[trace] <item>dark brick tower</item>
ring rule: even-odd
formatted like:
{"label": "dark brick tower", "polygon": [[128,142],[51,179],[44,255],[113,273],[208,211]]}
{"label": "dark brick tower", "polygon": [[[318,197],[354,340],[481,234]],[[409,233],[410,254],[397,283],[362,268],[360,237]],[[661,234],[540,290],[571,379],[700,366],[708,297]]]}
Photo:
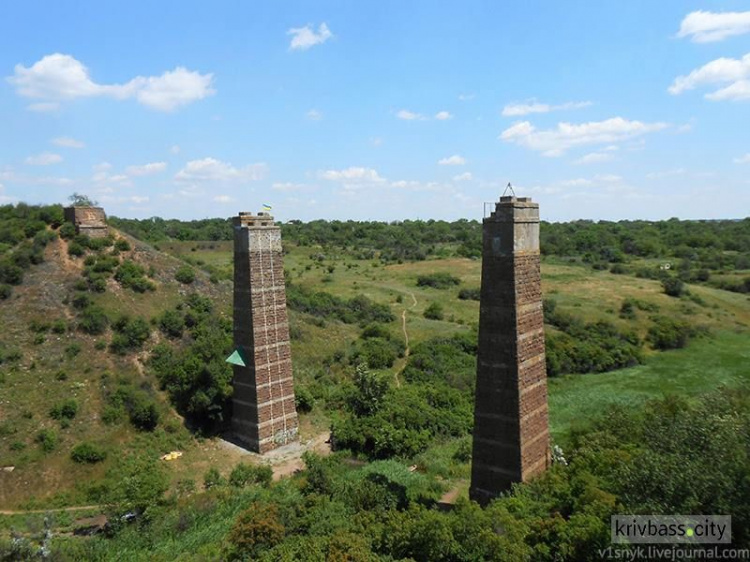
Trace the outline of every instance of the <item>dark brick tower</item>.
{"label": "dark brick tower", "polygon": [[233,219],[234,231],[234,344],[244,365],[234,364],[232,432],[236,440],[253,451],[263,454],[275,448],[297,440],[298,425],[293,384],[280,228],[274,222],[273,217],[266,213],[241,213]]}
{"label": "dark brick tower", "polygon": [[479,336],[471,485],[469,497],[484,505],[516,482],[522,482],[544,471],[549,464],[549,440],[547,394],[540,267],[538,204],[525,197],[503,197],[495,205],[495,210],[483,222],[483,250]]}

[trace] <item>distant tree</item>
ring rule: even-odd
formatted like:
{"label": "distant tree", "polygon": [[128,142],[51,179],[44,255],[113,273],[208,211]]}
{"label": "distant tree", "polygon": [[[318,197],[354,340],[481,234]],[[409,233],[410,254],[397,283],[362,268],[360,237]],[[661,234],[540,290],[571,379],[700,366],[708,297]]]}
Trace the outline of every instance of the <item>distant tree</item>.
{"label": "distant tree", "polygon": [[95,206],[99,203],[97,201],[93,200],[86,195],[75,192],[67,198],[72,204],[74,206]]}

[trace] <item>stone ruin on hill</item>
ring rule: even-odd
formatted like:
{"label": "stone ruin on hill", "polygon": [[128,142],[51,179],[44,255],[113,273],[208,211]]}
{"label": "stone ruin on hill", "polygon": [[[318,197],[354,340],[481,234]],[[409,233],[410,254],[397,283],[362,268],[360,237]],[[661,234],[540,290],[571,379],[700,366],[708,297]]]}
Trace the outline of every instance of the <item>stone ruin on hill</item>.
{"label": "stone ruin on hill", "polygon": [[64,217],[66,221],[74,224],[77,233],[86,235],[92,238],[102,238],[107,236],[109,232],[106,215],[103,208],[92,206],[71,206],[64,209]]}

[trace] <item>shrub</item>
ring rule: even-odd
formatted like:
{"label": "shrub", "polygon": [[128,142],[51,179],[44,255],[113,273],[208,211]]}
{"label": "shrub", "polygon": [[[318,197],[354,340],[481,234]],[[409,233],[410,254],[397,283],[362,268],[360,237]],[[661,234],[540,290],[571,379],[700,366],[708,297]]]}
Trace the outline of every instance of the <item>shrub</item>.
{"label": "shrub", "polygon": [[122,252],[131,250],[131,246],[129,242],[127,240],[120,238],[115,241],[114,247],[117,251]]}
{"label": "shrub", "polygon": [[52,407],[49,413],[50,417],[56,420],[70,420],[74,419],[78,411],[78,402],[74,399],[68,399],[59,403],[58,403]]}
{"label": "shrub", "polygon": [[654,319],[654,324],[648,329],[647,339],[655,349],[665,350],[682,348],[686,346],[690,338],[695,334],[695,330],[686,322],[663,316],[659,316]]}
{"label": "shrub", "polygon": [[71,452],[71,459],[75,462],[82,464],[84,463],[95,464],[106,459],[107,455],[105,450],[91,443],[85,442],[74,447]]}
{"label": "shrub", "polygon": [[65,355],[70,359],[75,357],[81,352],[82,348],[80,343],[75,342],[68,345],[65,349]]}
{"label": "shrub", "polygon": [[0,283],[11,285],[18,285],[22,282],[24,274],[23,269],[12,263],[7,259],[0,262]]}
{"label": "shrub", "polygon": [[11,296],[12,292],[12,286],[7,284],[0,284],[0,300],[5,300],[9,298]]}
{"label": "shrub", "polygon": [[78,242],[74,241],[70,241],[68,245],[68,253],[70,256],[79,257],[85,254],[86,248]]}
{"label": "shrub", "polygon": [[470,300],[479,301],[481,292],[480,288],[464,288],[459,291],[458,296],[459,300]]}
{"label": "shrub", "polygon": [[441,272],[437,273],[417,276],[417,286],[424,287],[432,287],[438,289],[446,289],[461,283],[460,279],[448,273]]}
{"label": "shrub", "polygon": [[195,278],[195,272],[190,266],[184,265],[179,268],[175,274],[175,279],[179,282],[185,284],[190,284],[194,282]]}
{"label": "shrub", "polygon": [[670,296],[675,297],[679,297],[685,293],[685,287],[683,281],[678,278],[674,277],[670,277],[663,280],[662,283],[664,293]]}
{"label": "shrub", "polygon": [[153,431],[157,426],[160,419],[160,415],[156,405],[153,401],[138,400],[130,406],[129,418],[134,427],[142,431]]}
{"label": "shrub", "polygon": [[155,285],[145,277],[145,269],[131,260],[124,260],[117,269],[114,275],[115,280],[119,282],[124,287],[140,293],[155,290]]}
{"label": "shrub", "polygon": [[315,400],[311,392],[305,387],[297,387],[295,390],[295,402],[296,410],[301,413],[309,413],[313,408]]}
{"label": "shrub", "polygon": [[177,338],[182,337],[183,331],[185,324],[185,318],[184,314],[177,310],[167,310],[158,318],[157,322],[160,329],[164,334],[170,337]]}
{"label": "shrub", "polygon": [[228,541],[235,549],[237,559],[256,559],[258,554],[282,542],[285,535],[285,528],[282,522],[276,505],[264,502],[253,502],[248,509],[242,512],[237,518],[233,527],[228,536]]}
{"label": "shrub", "polygon": [[114,330],[117,332],[113,337],[110,347],[111,351],[118,354],[124,354],[131,350],[136,350],[141,348],[150,335],[150,328],[148,323],[141,317],[132,319],[125,315],[120,317],[113,326]]}
{"label": "shrub", "polygon": [[636,306],[635,302],[631,299],[625,299],[622,304],[620,310],[619,314],[621,318],[626,319],[631,319],[631,320],[636,318]]}
{"label": "shrub", "polygon": [[76,231],[75,226],[71,223],[65,223],[59,228],[58,233],[61,239],[69,240],[76,236]]}
{"label": "shrub", "polygon": [[101,307],[94,305],[89,305],[80,313],[79,318],[78,328],[85,333],[92,335],[98,335],[105,332],[109,324],[109,318]]}
{"label": "shrub", "polygon": [[439,320],[443,320],[444,316],[443,308],[440,304],[436,302],[432,302],[424,311],[423,316],[428,319]]}
{"label": "shrub", "polygon": [[54,321],[51,327],[53,333],[58,334],[64,334],[67,330],[67,323],[63,319],[59,319]]}
{"label": "shrub", "polygon": [[52,430],[48,429],[43,429],[36,434],[35,440],[40,446],[44,452],[49,452],[53,451],[56,447],[58,442],[58,437],[56,433]]}
{"label": "shrub", "polygon": [[269,466],[263,465],[251,465],[240,463],[231,472],[229,478],[230,485],[237,487],[244,487],[250,484],[255,484],[270,485],[273,474],[272,470]]}
{"label": "shrub", "polygon": [[226,484],[224,479],[216,468],[212,467],[205,473],[204,478],[204,487],[206,490],[219,486]]}

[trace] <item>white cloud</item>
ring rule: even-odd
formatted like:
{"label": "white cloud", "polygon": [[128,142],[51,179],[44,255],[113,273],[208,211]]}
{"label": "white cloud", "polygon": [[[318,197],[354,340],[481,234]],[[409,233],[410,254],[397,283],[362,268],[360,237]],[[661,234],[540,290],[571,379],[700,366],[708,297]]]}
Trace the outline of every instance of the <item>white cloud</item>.
{"label": "white cloud", "polygon": [[471,172],[465,172],[457,175],[452,178],[452,180],[458,182],[465,181],[469,181],[473,179],[473,176]]}
{"label": "white cloud", "polygon": [[334,181],[354,181],[377,182],[382,182],[386,180],[380,176],[377,171],[371,168],[357,167],[351,167],[341,170],[328,170],[319,173],[319,176],[323,179]]}
{"label": "white cloud", "polygon": [[453,115],[447,111],[440,111],[435,115],[435,119],[440,120],[447,120],[452,119]]}
{"label": "white cloud", "polygon": [[733,162],[736,164],[746,164],[750,163],[750,152],[742,156],[734,159]]}
{"label": "white cloud", "polygon": [[104,172],[109,170],[113,167],[110,163],[106,162],[102,162],[91,167],[94,172]]}
{"label": "white cloud", "polygon": [[547,113],[553,111],[578,109],[590,106],[593,103],[589,101],[577,102],[569,102],[557,105],[553,105],[541,103],[532,100],[524,103],[512,103],[505,106],[502,111],[502,115],[507,117],[512,116],[522,116],[534,113]]}
{"label": "white cloud", "polygon": [[30,111],[42,113],[47,113],[56,111],[60,109],[60,104],[56,102],[41,102],[39,103],[33,103],[28,105],[26,109]]}
{"label": "white cloud", "polygon": [[686,172],[684,168],[677,168],[676,169],[666,170],[657,172],[653,172],[646,174],[646,179],[657,179],[682,175]]}
{"label": "white cloud", "polygon": [[56,164],[62,162],[63,160],[62,156],[54,153],[45,152],[37,155],[26,157],[25,163],[29,165],[44,166]]}
{"label": "white cloud", "polygon": [[98,84],[91,79],[88,68],[72,56],[58,53],[44,57],[28,68],[20,64],[15,66],[14,75],[7,79],[16,89],[17,94],[23,97],[48,100],[40,104],[33,104],[28,108],[37,111],[49,111],[57,108],[60,101],[81,98],[102,96],[120,100],[134,98],[141,104],[160,111],[172,111],[180,107],[214,94],[215,90],[211,88],[213,74],[203,74],[178,67],[159,76],[142,77],[138,76],[124,84]]}
{"label": "white cloud", "polygon": [[178,145],[173,145],[169,150],[171,154],[176,155],[180,153],[181,149],[182,148]]}
{"label": "white cloud", "polygon": [[79,149],[85,147],[85,143],[77,140],[70,137],[59,137],[52,140],[51,142],[56,145],[62,147]]}
{"label": "white cloud", "polygon": [[216,92],[211,86],[213,79],[213,74],[202,75],[194,71],[190,71],[183,67],[177,67],[172,71],[168,71],[157,77],[137,78],[131,82],[139,82],[136,97],[141,104],[160,111],[169,112],[198,100],[211,96]]}
{"label": "white cloud", "polygon": [[449,166],[465,165],[467,161],[464,157],[456,154],[449,157],[443,158],[436,162],[440,165],[451,165]]}
{"label": "white cloud", "polygon": [[314,46],[325,42],[333,36],[326,23],[320,23],[317,34],[311,24],[301,28],[292,28],[287,31],[287,35],[291,35],[292,37],[289,47],[290,50],[306,50]]}
{"label": "white cloud", "polygon": [[690,37],[692,42],[703,43],[721,41],[729,37],[743,34],[750,33],[750,12],[724,12],[718,13],[703,11],[696,11],[688,14],[681,23],[677,37]]}
{"label": "white cloud", "polygon": [[315,109],[311,109],[306,113],[306,117],[308,120],[315,121],[319,121],[323,119],[323,114],[319,111]]}
{"label": "white cloud", "polygon": [[609,152],[592,152],[594,153],[589,153],[576,160],[572,163],[581,165],[597,163],[609,161],[613,160],[614,156]]}
{"label": "white cloud", "polygon": [[231,197],[227,195],[218,195],[213,198],[214,201],[221,203],[229,203],[235,200]]}
{"label": "white cloud", "polygon": [[131,166],[126,169],[126,173],[131,176],[142,176],[149,175],[161,172],[165,170],[167,166],[167,162],[155,162],[142,165],[137,165]]}
{"label": "white cloud", "polygon": [[425,120],[426,117],[418,113],[413,112],[408,110],[403,109],[398,111],[396,115],[399,119],[406,120]]}
{"label": "white cloud", "polygon": [[730,100],[741,100],[750,99],[750,52],[740,59],[724,58],[724,57],[714,60],[684,76],[677,77],[668,89],[670,94],[677,95],[702,85],[721,84],[729,84],[724,87],[705,95],[707,99],[715,101]]}
{"label": "white cloud", "polygon": [[542,152],[543,156],[554,157],[560,156],[571,147],[618,142],[652,132],[659,131],[669,126],[665,122],[645,123],[638,121],[629,121],[618,116],[604,121],[575,124],[564,122],[558,123],[557,128],[548,130],[538,130],[528,121],[518,122],[502,132],[499,138],[507,142],[512,142],[533,150]]}
{"label": "white cloud", "polygon": [[179,181],[191,181],[196,182],[209,181],[253,181],[262,179],[265,175],[267,171],[267,166],[263,163],[252,164],[238,169],[229,163],[223,162],[214,158],[208,157],[198,160],[189,161],[182,170],[176,174],[175,179]]}
{"label": "white cloud", "polygon": [[588,186],[593,184],[593,181],[588,179],[582,178],[575,179],[569,180],[564,180],[559,182],[560,186],[565,187],[573,187]]}

